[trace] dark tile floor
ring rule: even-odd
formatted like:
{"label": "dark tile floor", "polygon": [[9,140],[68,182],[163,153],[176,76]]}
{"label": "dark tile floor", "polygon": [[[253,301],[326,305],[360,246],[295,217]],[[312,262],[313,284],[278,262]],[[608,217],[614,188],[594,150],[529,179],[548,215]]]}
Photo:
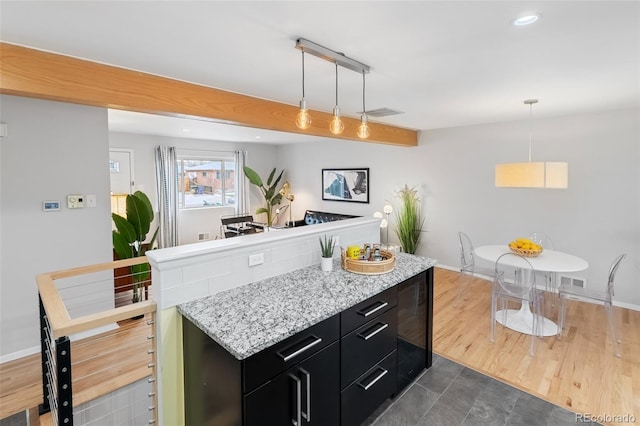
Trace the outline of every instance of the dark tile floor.
{"label": "dark tile floor", "polygon": [[[393,401],[389,401],[368,419],[363,425],[376,426],[417,426],[430,425],[437,426],[516,425],[539,426],[554,426],[575,425],[577,421],[575,414],[563,408],[552,404],[447,359],[435,355],[432,367],[410,386],[405,393]],[[580,422],[580,424],[598,424]]]}
{"label": "dark tile floor", "polygon": [[[434,355],[433,366],[411,385],[405,393],[393,401],[388,401],[362,425],[371,426],[476,426],[487,425],[558,426],[573,425],[577,423],[575,414],[461,365],[444,358]],[[28,424],[25,413],[21,413],[0,421],[0,426],[22,426]],[[586,424],[597,425],[597,423],[581,423]]]}

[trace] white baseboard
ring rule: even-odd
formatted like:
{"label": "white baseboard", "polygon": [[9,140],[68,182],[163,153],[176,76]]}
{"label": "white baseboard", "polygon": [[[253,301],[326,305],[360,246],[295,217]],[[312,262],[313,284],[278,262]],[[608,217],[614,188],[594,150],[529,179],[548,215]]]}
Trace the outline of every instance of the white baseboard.
{"label": "white baseboard", "polygon": [[41,349],[40,346],[35,346],[29,348],[18,351],[4,355],[0,355],[0,364],[7,362],[13,361],[27,356],[39,353]]}

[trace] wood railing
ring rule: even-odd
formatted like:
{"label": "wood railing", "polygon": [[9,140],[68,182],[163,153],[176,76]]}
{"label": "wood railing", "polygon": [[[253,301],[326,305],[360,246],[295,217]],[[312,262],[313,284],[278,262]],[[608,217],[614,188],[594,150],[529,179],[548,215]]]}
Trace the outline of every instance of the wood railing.
{"label": "wood railing", "polygon": [[[40,307],[43,400],[40,410],[41,414],[51,411],[52,424],[69,425],[86,423],[83,419],[91,417],[92,404],[99,405],[101,397],[129,386],[137,392],[144,387],[144,395],[134,395],[133,399],[149,398],[148,408],[149,423],[156,422],[156,346],[155,331],[156,303],[151,299],[112,308],[104,309],[104,305],[115,305],[114,299],[104,300],[108,297],[114,297],[115,271],[148,262],[145,256],[37,275]],[[70,314],[73,306],[81,312],[92,311],[76,317]],[[144,285],[147,291],[150,285],[148,280]],[[130,423],[138,422],[135,418]]]}

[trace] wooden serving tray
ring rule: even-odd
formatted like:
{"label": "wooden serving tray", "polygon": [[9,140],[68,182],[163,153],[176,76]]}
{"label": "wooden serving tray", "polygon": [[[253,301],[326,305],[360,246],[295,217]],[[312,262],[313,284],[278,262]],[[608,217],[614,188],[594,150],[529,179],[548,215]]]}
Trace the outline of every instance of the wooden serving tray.
{"label": "wooden serving tray", "polygon": [[341,249],[341,258],[342,268],[347,271],[359,274],[368,275],[377,275],[387,273],[394,270],[396,261],[395,256],[392,252],[385,250],[380,250],[380,253],[384,260],[379,261],[370,261],[355,259],[348,257],[344,249]]}

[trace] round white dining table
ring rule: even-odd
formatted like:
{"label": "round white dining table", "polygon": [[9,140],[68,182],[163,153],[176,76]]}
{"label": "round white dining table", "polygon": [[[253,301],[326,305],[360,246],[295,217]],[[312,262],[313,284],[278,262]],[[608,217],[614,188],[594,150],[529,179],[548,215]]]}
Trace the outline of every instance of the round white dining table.
{"label": "round white dining table", "polygon": [[[580,257],[554,250],[544,249],[542,253],[536,257],[527,258],[535,271],[546,272],[575,272],[584,270],[588,268],[588,262]],[[523,301],[520,310],[510,309],[506,311],[506,322],[502,323],[503,311],[496,312],[496,319],[503,325],[517,331],[527,334],[532,334],[533,315],[529,307],[529,302]],[[494,265],[497,259],[503,254],[508,253],[512,253],[507,244],[501,245],[490,245],[477,247],[474,251],[475,255],[480,259],[490,262]],[[550,319],[544,318],[542,330],[543,336],[551,336],[557,334],[557,325]],[[501,260],[501,264],[517,268],[522,265],[516,262],[519,259],[507,257]]]}

